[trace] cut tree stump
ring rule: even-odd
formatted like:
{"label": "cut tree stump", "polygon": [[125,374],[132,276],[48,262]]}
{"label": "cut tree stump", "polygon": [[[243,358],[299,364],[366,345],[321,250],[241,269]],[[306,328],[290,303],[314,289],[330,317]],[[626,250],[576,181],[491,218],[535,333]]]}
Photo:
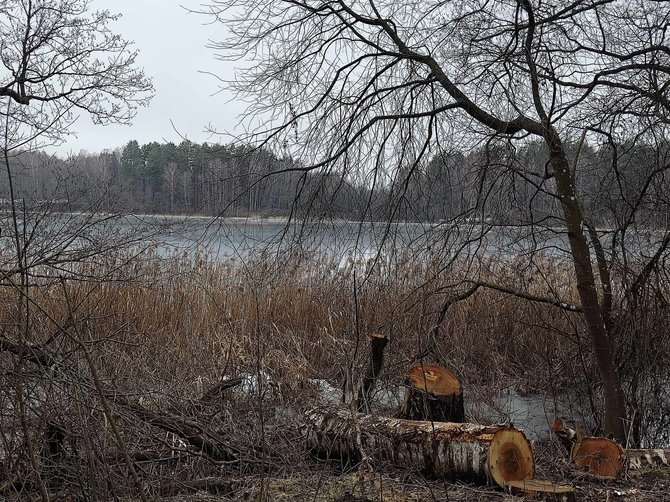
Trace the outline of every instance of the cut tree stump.
{"label": "cut tree stump", "polygon": [[462,387],[460,381],[448,370],[438,365],[432,364],[419,364],[411,367],[406,378],[405,400],[401,410],[401,418],[412,420],[425,420],[441,422],[464,422],[464,408]]}
{"label": "cut tree stump", "polygon": [[572,460],[578,468],[586,469],[589,473],[605,477],[616,478],[619,474],[626,461],[626,455],[623,448],[613,440],[601,437],[584,437],[579,422],[573,426],[564,420],[556,418],[550,427],[551,432],[555,433],[569,452]]}
{"label": "cut tree stump", "polygon": [[318,407],[306,412],[304,433],[307,445],[312,452],[322,457],[339,460],[353,466],[364,459],[412,470],[431,477],[457,479],[485,482],[490,480],[503,488],[506,481],[528,479],[534,476],[534,463],[531,445],[522,431],[511,427],[489,426],[461,423],[445,423],[425,421],[415,421],[355,413],[343,408],[330,408]]}
{"label": "cut tree stump", "polygon": [[389,340],[387,336],[381,333],[376,332],[371,334],[370,339],[370,359],[368,367],[362,381],[359,391],[357,402],[357,411],[366,413],[370,413],[370,407],[371,395],[375,384],[383,365],[384,350]]}
{"label": "cut tree stump", "polygon": [[550,481],[540,480],[522,480],[518,481],[508,481],[505,487],[508,492],[513,495],[522,496],[529,500],[540,500],[554,502],[575,502],[576,499],[574,490],[571,486],[555,484]]}
{"label": "cut tree stump", "polygon": [[571,455],[576,467],[585,469],[590,473],[600,476],[612,478],[616,478],[620,473],[625,461],[625,456],[624,449],[616,442],[606,438],[598,437],[584,437],[573,446]]}

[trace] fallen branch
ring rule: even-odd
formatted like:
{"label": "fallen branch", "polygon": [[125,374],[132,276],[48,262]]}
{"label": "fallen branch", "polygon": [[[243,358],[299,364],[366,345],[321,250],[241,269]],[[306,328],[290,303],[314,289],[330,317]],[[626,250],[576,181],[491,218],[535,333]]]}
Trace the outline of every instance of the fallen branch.
{"label": "fallen branch", "polygon": [[236,377],[238,378],[226,379],[216,384],[211,388],[205,392],[202,396],[199,401],[205,403],[213,401],[221,397],[226,390],[233,388],[240,385],[244,382],[244,379],[240,377]]}
{"label": "fallen branch", "polygon": [[186,493],[206,492],[214,495],[225,496],[230,495],[240,488],[240,483],[230,479],[224,478],[216,478],[213,477],[201,479],[184,481],[176,481],[163,484],[156,490],[161,497],[168,497]]}
{"label": "fallen branch", "polygon": [[196,422],[184,419],[180,417],[163,413],[154,412],[136,404],[128,402],[123,396],[113,395],[113,402],[125,409],[145,423],[165,431],[174,433],[188,444],[214,460],[233,463],[238,463],[238,452],[223,444],[218,437],[210,434],[203,429],[201,425]]}
{"label": "fallen branch", "polygon": [[[196,450],[205,454],[213,460],[222,462],[237,463],[238,459],[238,451],[224,444],[219,437],[208,433],[199,423],[163,412],[153,411],[131,402],[121,393],[116,389],[105,388],[104,393],[105,398],[115,405],[120,407],[145,423],[176,435]],[[77,381],[82,384],[95,387],[90,378],[82,374],[75,368],[65,365],[40,347],[28,345],[20,346],[4,337],[0,337],[0,351],[6,351],[14,354],[34,364],[47,373],[53,373],[56,369],[60,371],[75,375]]]}
{"label": "fallen branch", "polygon": [[583,310],[581,306],[567,303],[559,300],[535,295],[496,284],[483,281],[465,280],[464,282],[471,284],[475,287],[476,286],[497,291],[526,300],[537,303],[547,304],[570,312],[579,313],[583,313]]}
{"label": "fallen branch", "polygon": [[[137,451],[129,451],[128,454],[133,462],[139,464],[147,463],[156,464],[168,464],[175,463],[186,458],[186,454],[181,452],[169,451],[139,450]],[[122,452],[113,452],[108,454],[104,458],[104,463],[109,464],[120,463],[124,461]]]}

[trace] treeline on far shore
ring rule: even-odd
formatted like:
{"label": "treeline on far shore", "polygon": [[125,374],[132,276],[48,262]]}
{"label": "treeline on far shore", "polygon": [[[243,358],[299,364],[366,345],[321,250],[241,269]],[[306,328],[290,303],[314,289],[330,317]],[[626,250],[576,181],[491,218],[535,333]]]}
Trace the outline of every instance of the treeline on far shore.
{"label": "treeline on far shore", "polygon": [[[184,140],[181,144],[131,141],[123,147],[94,154],[83,153],[64,159],[41,152],[21,152],[10,158],[10,169],[0,172],[0,207],[9,206],[11,201],[7,170],[12,174],[14,198],[24,205],[50,206],[54,209],[116,211],[143,213],[241,216],[285,216],[418,221],[438,221],[458,218],[475,219],[507,224],[524,224],[539,222],[549,225],[561,223],[560,203],[556,198],[546,150],[540,143],[527,143],[521,149],[493,143],[469,152],[453,150],[436,152],[423,161],[404,166],[344,166],[325,169],[309,169],[299,161],[266,149],[242,145],[198,144]],[[574,178],[591,221],[597,224],[610,224],[633,205],[638,207],[638,222],[651,225],[665,224],[668,219],[668,204],[661,203],[670,191],[665,177],[656,175],[670,156],[668,145],[646,145],[638,142],[627,145],[567,145],[568,149],[578,152]]]}

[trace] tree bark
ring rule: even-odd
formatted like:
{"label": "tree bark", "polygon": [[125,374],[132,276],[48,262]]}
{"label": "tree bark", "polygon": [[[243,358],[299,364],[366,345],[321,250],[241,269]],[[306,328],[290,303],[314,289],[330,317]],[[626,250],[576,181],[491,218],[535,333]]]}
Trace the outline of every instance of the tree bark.
{"label": "tree bark", "polygon": [[415,471],[433,477],[485,482],[490,480],[502,487],[506,481],[528,479],[534,476],[534,463],[531,445],[521,430],[497,426],[413,421],[361,414],[352,415],[348,409],[319,407],[309,410],[305,416],[304,435],[308,448],[318,455],[347,462],[352,466],[361,461],[366,453],[377,463],[390,463],[395,466]]}
{"label": "tree bark", "polygon": [[370,337],[370,359],[368,367],[361,384],[357,401],[357,409],[359,412],[370,413],[370,405],[371,395],[378,376],[382,369],[383,363],[384,350],[389,340],[384,334],[375,332]]}
{"label": "tree bark", "polygon": [[627,464],[628,469],[637,469],[663,467],[670,467],[670,449],[627,449],[625,453]]}
{"label": "tree bark", "polygon": [[625,421],[626,415],[624,394],[614,365],[612,345],[598,297],[589,248],[582,227],[584,223],[581,209],[576,193],[566,154],[561,141],[553,127],[548,124],[545,128],[545,139],[550,151],[550,161],[554,171],[554,175],[563,210],[575,273],[576,283],[589,335],[594,351],[598,368],[602,381],[605,406],[605,432],[621,442],[625,442]]}

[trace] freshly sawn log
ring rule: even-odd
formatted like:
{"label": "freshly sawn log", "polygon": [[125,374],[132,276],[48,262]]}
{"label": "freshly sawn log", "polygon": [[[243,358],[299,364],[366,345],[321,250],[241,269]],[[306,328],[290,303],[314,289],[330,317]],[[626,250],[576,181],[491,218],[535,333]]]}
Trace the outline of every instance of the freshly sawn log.
{"label": "freshly sawn log", "polygon": [[557,436],[568,450],[572,460],[578,468],[582,468],[593,474],[606,477],[615,478],[619,475],[625,462],[626,456],[623,448],[616,442],[607,438],[599,437],[588,437],[584,436],[578,424],[573,427],[562,419],[556,418],[550,428]]}
{"label": "freshly sawn log", "polygon": [[460,382],[453,373],[438,365],[432,364],[417,364],[410,368],[406,380],[405,400],[401,410],[401,418],[412,420],[425,420],[443,422],[464,422],[464,408],[462,387]]}
{"label": "freshly sawn log", "polygon": [[506,483],[506,490],[513,495],[517,495],[522,496],[530,500],[541,500],[549,502],[576,502],[575,493],[573,488],[569,486],[556,484],[549,481],[539,480],[522,480],[520,481],[510,481]]}
{"label": "freshly sawn log", "polygon": [[664,449],[629,449],[625,450],[625,454],[627,461],[627,465],[629,469],[637,469],[659,467],[670,467],[670,449]]}
{"label": "freshly sawn log", "polygon": [[625,462],[624,450],[619,444],[612,440],[600,437],[584,437],[573,446],[571,455],[576,467],[585,469],[592,474],[612,478],[617,478]]}
{"label": "freshly sawn log", "polygon": [[387,462],[395,466],[420,472],[431,477],[464,479],[484,482],[490,480],[502,487],[507,481],[533,478],[534,464],[531,445],[521,430],[510,427],[490,426],[462,423],[445,423],[425,421],[415,421],[354,413],[347,409],[318,407],[310,410],[305,414],[305,439],[310,450],[321,456],[348,461],[353,465],[365,458],[381,463]]}

